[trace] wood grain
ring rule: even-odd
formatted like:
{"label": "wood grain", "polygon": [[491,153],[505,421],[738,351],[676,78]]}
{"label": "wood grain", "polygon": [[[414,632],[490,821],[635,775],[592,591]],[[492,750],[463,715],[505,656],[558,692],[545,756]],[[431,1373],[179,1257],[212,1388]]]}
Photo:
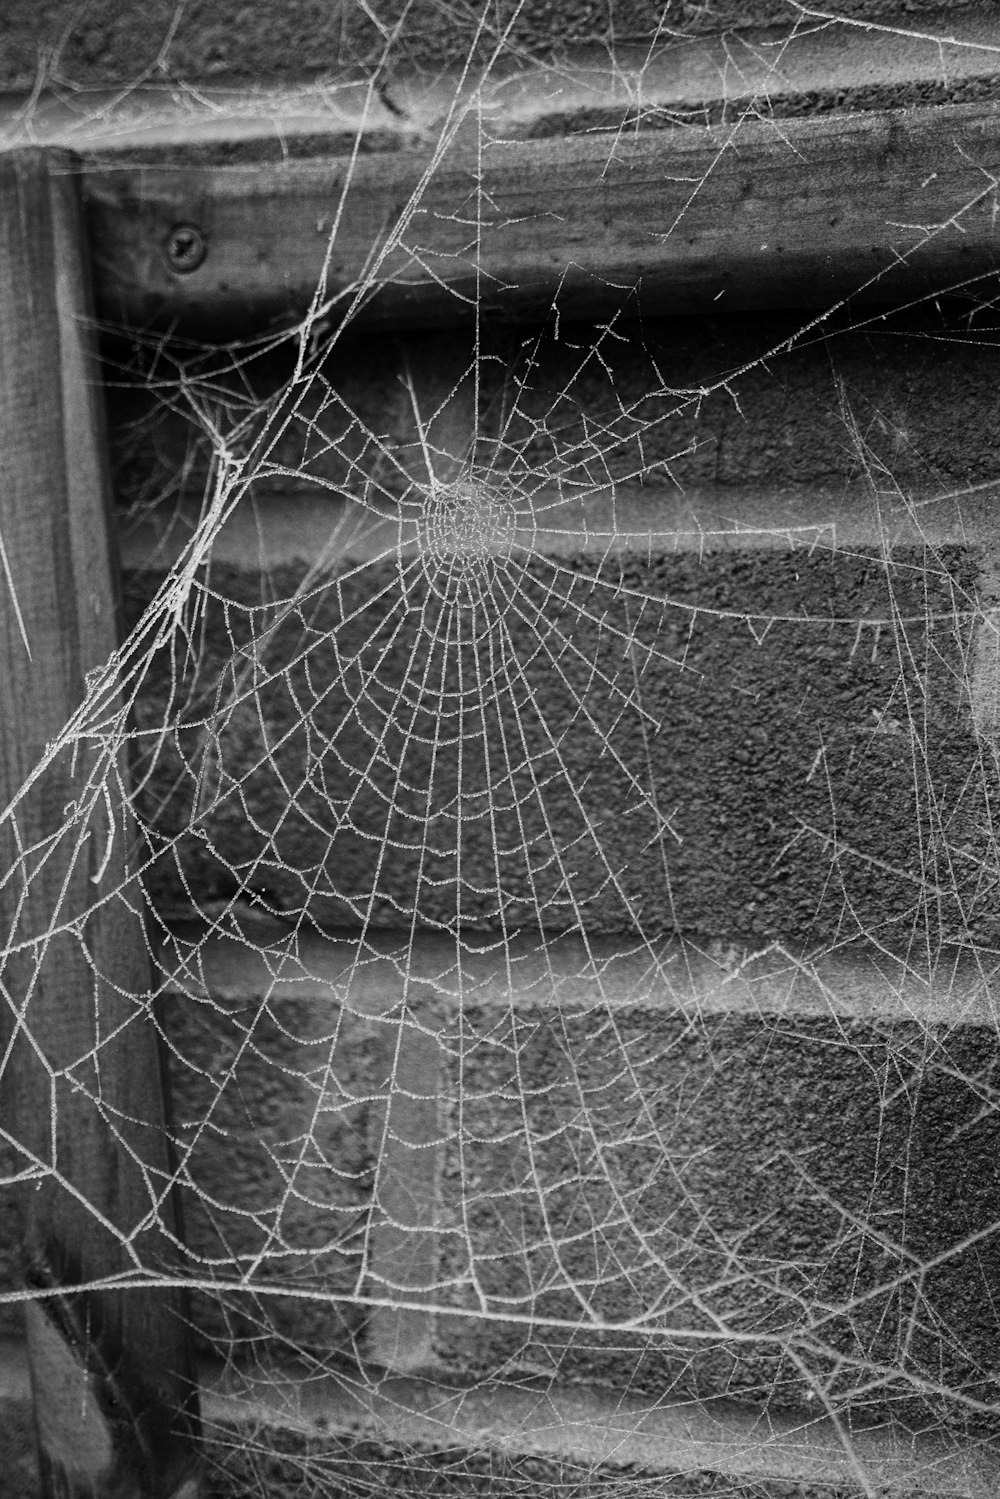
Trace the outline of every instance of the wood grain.
{"label": "wood grain", "polygon": [[[0,529],[8,570],[0,582],[0,804],[14,802],[0,822],[0,927],[4,1127],[15,1142],[24,1176],[23,1235],[26,1275],[38,1295],[28,1306],[28,1334],[42,1472],[47,1495],[193,1496],[198,1492],[194,1461],[197,1407],[182,1296],[148,1288],[149,1271],[171,1270],[176,1233],[140,891],[129,875],[126,852],[132,831],[120,797],[121,756],[102,742],[121,712],[113,677],[103,691],[97,721],[52,750],[87,691],[87,674],[102,668],[118,643],[101,399],[91,347],[90,307],[76,165],[68,155],[32,149],[0,158]],[[136,1290],[86,1291],[87,1282],[124,1277],[136,1281]]]}
{"label": "wood grain", "polygon": [[[689,313],[783,306],[826,308],[846,296],[870,303],[935,293],[997,272],[996,173],[1000,165],[1000,112],[983,103],[654,131],[611,131],[539,140],[469,139],[468,122],[432,149],[380,149],[345,157],[342,135],[325,155],[219,165],[217,141],[202,165],[189,152],[184,166],[95,152],[87,162],[85,185],[101,312],[131,324],[178,322],[189,330],[245,333],[296,321],[323,280],[332,320],[348,314],[374,324],[417,325],[505,317],[538,319],[557,305],[562,317],[593,317],[619,307],[634,313]],[[197,227],[207,252],[193,271],[172,270],[167,250],[177,225]]]}

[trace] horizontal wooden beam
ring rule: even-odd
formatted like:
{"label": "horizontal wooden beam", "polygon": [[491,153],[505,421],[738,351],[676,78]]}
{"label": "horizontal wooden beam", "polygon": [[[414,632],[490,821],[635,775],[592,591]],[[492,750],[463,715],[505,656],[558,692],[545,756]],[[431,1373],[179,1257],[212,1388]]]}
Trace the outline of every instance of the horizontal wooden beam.
{"label": "horizontal wooden beam", "polygon": [[796,305],[825,309],[843,297],[879,303],[947,291],[996,273],[1000,114],[991,103],[626,134],[598,133],[533,141],[442,135],[436,148],[378,150],[239,164],[138,165],[93,154],[86,166],[86,191],[101,313],[129,325],[178,324],[190,330],[241,333],[296,323],[322,283],[327,327],[344,317],[402,326],[504,316],[539,318],[556,306],[563,317],[592,317],[617,307],[644,313],[687,313]]}

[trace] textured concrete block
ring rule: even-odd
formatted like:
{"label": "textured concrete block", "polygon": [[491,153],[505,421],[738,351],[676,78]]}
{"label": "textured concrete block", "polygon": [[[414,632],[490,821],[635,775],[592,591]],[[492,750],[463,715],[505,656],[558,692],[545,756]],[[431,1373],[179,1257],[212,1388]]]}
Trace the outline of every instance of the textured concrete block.
{"label": "textured concrete block", "polygon": [[[230,1290],[196,1295],[194,1317],[202,1335],[252,1346],[257,1341],[288,1340],[294,1347],[349,1348],[363,1318],[346,1303],[357,1283],[374,1171],[369,1113],[379,1089],[378,1060],[369,1029],[333,1002],[275,993],[259,963],[243,971],[235,988],[227,987],[224,968],[207,990],[198,981],[199,958],[193,953],[186,960],[185,988],[170,986],[161,1003],[160,1017],[168,1054],[175,1144],[186,1238],[187,1274],[205,1282],[225,1280]],[[244,1276],[248,1291],[231,1289]],[[276,1284],[294,1294],[273,1295]]]}
{"label": "textured concrete block", "polygon": [[[772,1407],[848,1406],[861,1421],[891,1414],[918,1427],[988,1425],[997,1397],[993,1352],[998,1332],[992,1293],[998,1255],[997,1192],[996,1030],[990,1024],[957,1030],[912,1018],[836,1013],[849,975],[830,972],[819,986],[779,964],[736,980],[765,1004],[757,1012],[706,1004],[688,986],[684,1008],[607,1001],[580,1008],[529,1002],[478,1004],[473,985],[449,1036],[453,1132],[442,1170],[439,1230],[446,1304],[469,1308],[469,1320],[439,1316],[434,1334],[441,1367],[465,1373],[502,1370],[644,1390],[765,1400]],[[767,1012],[767,995],[785,984],[788,1010]],[[813,988],[813,1013],[795,1002]],[[718,969],[718,1000],[728,989],[724,969]],[[861,979],[870,999],[885,987]]]}
{"label": "textured concrete block", "polygon": [[169,976],[160,1011],[167,1047],[190,1276],[221,1285],[196,1296],[195,1317],[200,1333],[245,1353],[255,1346],[351,1357],[361,1345],[368,1359],[400,1371],[433,1363],[433,1323],[418,1303],[435,1300],[439,1289],[438,1188],[443,1143],[439,995],[419,977],[422,964],[438,975],[449,967],[434,944],[414,957],[398,942],[328,941],[252,921],[241,935],[222,917],[218,932],[188,927],[164,949],[164,970]]}
{"label": "textured concrete block", "polygon": [[[982,873],[992,859],[993,780],[963,690],[968,629],[961,611],[976,582],[976,560],[959,549],[926,554],[899,548],[889,563],[877,555],[684,554],[603,564],[584,555],[551,566],[540,557],[519,560],[482,611],[490,630],[457,643],[446,627],[426,627],[441,605],[419,576],[400,589],[395,563],[372,566],[297,600],[304,569],[274,572],[267,584],[291,603],[282,621],[257,603],[262,579],[219,566],[202,606],[199,662],[182,687],[166,651],[152,663],[137,710],[140,730],[159,756],[144,799],[161,853],[147,878],[154,900],[173,908],[250,889],[288,917],[306,911],[322,924],[460,924],[487,929],[630,931],[826,941],[871,934],[890,944],[994,939],[997,919]],[[504,605],[508,583],[519,591],[516,609]]]}

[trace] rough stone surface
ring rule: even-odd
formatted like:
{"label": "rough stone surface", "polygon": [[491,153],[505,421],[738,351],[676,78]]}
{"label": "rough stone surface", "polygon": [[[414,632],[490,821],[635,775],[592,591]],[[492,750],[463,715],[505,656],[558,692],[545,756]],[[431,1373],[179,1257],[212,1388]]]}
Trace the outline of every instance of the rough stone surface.
{"label": "rough stone surface", "polygon": [[[996,1399],[992,1352],[998,1330],[989,1291],[997,1261],[996,1171],[997,1119],[979,1091],[998,1063],[996,1033],[972,1028],[952,1036],[901,1023],[891,1027],[829,1021],[665,1014],[651,1010],[510,1013],[466,1006],[461,1027],[463,1147],[448,1156],[443,1197],[444,1278],[456,1278],[455,1303],[473,1305],[481,1291],[495,1310],[579,1322],[578,1329],[439,1319],[438,1356],[458,1368],[503,1368],[649,1391],[738,1396],[808,1409],[807,1371],[862,1417],[889,1413],[925,1428],[946,1412],[941,1386],[992,1406]],[[600,1333],[586,1327],[590,1311],[622,1329]],[[714,1326],[746,1339],[712,1338]],[[945,1421],[969,1419],[956,1403]],[[670,1339],[679,1327],[702,1337]]]}
{"label": "rough stone surface", "polygon": [[[349,1295],[357,1282],[363,1222],[373,1181],[367,1101],[377,1092],[372,1037],[333,1006],[285,998],[268,1004],[266,994],[201,997],[174,991],[162,1000],[161,1021],[168,1051],[174,1135],[184,1189],[181,1196],[190,1274],[210,1281],[216,1273],[230,1279],[262,1259],[253,1284],[264,1289],[276,1278],[287,1288]],[[199,1292],[193,1313],[200,1335],[238,1348],[262,1337],[286,1339],[296,1347],[349,1348],[361,1318],[340,1305],[268,1294],[220,1296]]]}
{"label": "rough stone surface", "polygon": [[[664,558],[601,568],[584,557],[555,569],[536,559],[515,574],[520,599],[501,630],[506,588],[479,611],[492,630],[457,650],[450,645],[447,614],[433,637],[423,629],[441,604],[419,579],[400,589],[395,563],[372,568],[292,609],[246,677],[254,637],[262,633],[259,578],[216,569],[203,615],[199,678],[191,682],[188,721],[147,782],[149,801],[163,793],[152,842],[167,845],[147,877],[153,899],[175,909],[187,899],[218,899],[245,887],[290,917],[306,910],[322,924],[423,922],[498,927],[729,934],[817,942],[869,933],[903,946],[927,925],[933,942],[992,937],[993,905],[973,860],[988,861],[989,780],[961,696],[961,598],[974,580],[974,564],[961,553],[938,555],[932,573],[921,555],[904,552],[887,565],[879,556]],[[170,662],[155,663],[137,712],[149,739],[169,716]],[[293,598],[305,570],[270,576],[278,598]],[[971,864],[943,885],[943,860],[962,849]],[[488,679],[500,659],[514,689],[509,697]],[[637,679],[643,712],[628,711]]]}

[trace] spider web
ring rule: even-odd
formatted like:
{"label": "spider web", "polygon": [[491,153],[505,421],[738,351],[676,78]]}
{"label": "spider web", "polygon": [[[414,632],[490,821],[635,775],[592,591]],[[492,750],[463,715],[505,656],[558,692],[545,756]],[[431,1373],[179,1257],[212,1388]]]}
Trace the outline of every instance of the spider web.
{"label": "spider web", "polygon": [[[212,1461],[233,1492],[761,1493],[876,1492],[899,1478],[877,1440],[891,1422],[915,1441],[907,1482],[963,1494],[956,1455],[988,1450],[995,1426],[996,1100],[996,575],[989,529],[996,475],[992,285],[966,282],[892,312],[860,305],[697,320],[642,317],[634,289],[613,287],[600,325],[549,314],[527,326],[486,314],[486,292],[432,333],[376,333],[363,317],[396,251],[421,259],[421,202],[459,127],[490,139],[481,90],[523,47],[517,6],[504,20],[456,12],[462,53],[478,82],[457,95],[418,189],[360,280],[334,307],[321,289],[301,326],[218,348],[138,329],[105,329],[125,590],[126,638],[36,772],[36,788],[76,754],[90,767],[71,822],[132,843],[128,878],[105,900],[144,901],[153,985],[132,999],[168,1055],[171,1179],[148,1166],[151,1216],[177,1191],[186,1219],[178,1274],[142,1262],[137,1229],[121,1232],[135,1278],[189,1289],[196,1337],[229,1370],[207,1410]],[[764,1412],[769,1433],[829,1433],[819,1469],[753,1468],[763,1429],[717,1465],[698,1450],[646,1473],[623,1437],[593,1438],[610,1411],[632,1431],[678,1409],[732,1431],[737,1407]],[[729,149],[764,120],[780,139],[785,55],[833,21],[798,5],[767,90],[741,88],[735,40],[716,106]],[[369,1414],[364,1437],[325,1437],[309,1402],[346,1398]],[[7,1129],[7,1212],[22,1182],[62,1175]],[[409,11],[377,41],[367,75],[421,41]],[[644,103],[638,88],[627,130],[704,127]],[[233,1438],[225,1395],[238,1385],[259,1430]],[[508,1425],[460,1427],[486,1391]],[[473,272],[489,205],[472,195],[468,260]],[[44,856],[13,855],[7,881],[43,879]],[[666,14],[647,63],[677,39]],[[88,131],[105,120],[66,90]],[[914,27],[908,39],[938,56],[941,40]],[[40,951],[63,930],[57,899]]]}

